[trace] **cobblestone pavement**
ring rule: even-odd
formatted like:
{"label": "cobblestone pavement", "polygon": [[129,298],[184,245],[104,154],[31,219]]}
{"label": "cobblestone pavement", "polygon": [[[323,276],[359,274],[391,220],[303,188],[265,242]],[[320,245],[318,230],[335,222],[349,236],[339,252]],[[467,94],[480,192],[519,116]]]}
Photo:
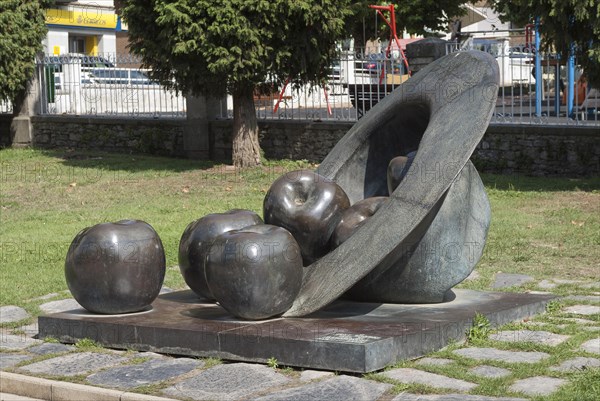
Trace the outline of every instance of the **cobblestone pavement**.
{"label": "cobblestone pavement", "polygon": [[[229,362],[213,359],[174,357],[151,353],[111,350],[93,346],[67,345],[36,339],[37,325],[27,311],[16,306],[1,306],[0,320],[4,325],[0,332],[0,369],[5,372],[20,374],[29,377],[73,382],[89,386],[91,393],[98,391],[97,399],[104,399],[101,391],[120,390],[120,394],[143,393],[170,399],[201,400],[370,400],[459,401],[527,400],[533,397],[548,397],[568,384],[576,372],[600,368],[600,283],[580,283],[576,281],[547,279],[539,282],[536,288],[551,291],[559,285],[576,286],[571,295],[564,298],[556,309],[527,321],[513,323],[491,333],[484,343],[457,344],[418,360],[405,362],[380,372],[364,375],[271,367],[260,364]],[[73,309],[75,300],[50,300],[60,295],[50,294],[38,299],[40,310],[51,312]],[[491,287],[521,286],[534,280],[526,276],[501,274]],[[485,386],[501,382],[502,396],[486,396]],[[24,321],[30,322],[16,329],[7,328],[6,324]],[[3,393],[1,400],[19,399]],[[536,372],[526,378],[523,372]],[[120,400],[135,399],[120,396]]]}

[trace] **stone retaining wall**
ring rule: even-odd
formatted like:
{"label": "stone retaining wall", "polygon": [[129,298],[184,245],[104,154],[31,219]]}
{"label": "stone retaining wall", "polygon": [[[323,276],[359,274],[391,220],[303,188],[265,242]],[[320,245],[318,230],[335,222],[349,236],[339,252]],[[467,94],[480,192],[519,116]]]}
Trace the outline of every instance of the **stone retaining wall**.
{"label": "stone retaining wall", "polygon": [[183,133],[186,120],[149,120],[118,118],[96,118],[49,116],[36,116],[31,118],[33,127],[33,147],[48,148],[65,147],[79,149],[89,149],[133,153],[145,153],[166,156],[184,156]]}
{"label": "stone retaining wall", "polygon": [[[472,159],[480,171],[507,174],[517,173],[531,175],[565,176],[600,175],[600,129],[575,126],[508,125],[491,125],[473,155]],[[33,146],[43,148],[63,147],[150,154],[181,157],[185,156],[183,136],[186,120],[151,120],[92,118],[65,116],[36,116],[32,118],[33,132]],[[266,157],[272,159],[303,159],[313,162],[320,162],[353,124],[350,122],[260,121],[260,143]],[[231,159],[231,120],[210,121],[209,147],[211,159],[226,161]]]}
{"label": "stone retaining wall", "polygon": [[[259,121],[260,130],[259,139],[261,148],[264,152],[265,157],[272,159],[281,159],[300,160],[304,159],[315,162],[321,162],[329,152],[353,124],[349,123],[336,123],[301,121]],[[223,121],[211,121],[210,126],[210,139],[211,159],[218,160],[231,160],[232,128],[232,121],[225,120]]]}
{"label": "stone retaining wall", "polygon": [[507,174],[517,173],[540,176],[581,176],[600,175],[600,129],[569,126],[558,126],[552,127],[544,126],[494,125],[489,127],[484,137],[476,149],[472,157],[472,161],[480,171]]}
{"label": "stone retaining wall", "polygon": [[[473,161],[480,171],[493,173],[562,176],[600,175],[600,129],[577,126],[503,125],[491,125],[472,156]],[[260,143],[266,157],[276,159],[304,159],[314,162],[320,162],[353,123],[338,122],[334,123],[264,121],[259,123],[260,129]],[[214,160],[229,160],[231,156],[231,121],[213,121],[211,125],[211,155]]]}

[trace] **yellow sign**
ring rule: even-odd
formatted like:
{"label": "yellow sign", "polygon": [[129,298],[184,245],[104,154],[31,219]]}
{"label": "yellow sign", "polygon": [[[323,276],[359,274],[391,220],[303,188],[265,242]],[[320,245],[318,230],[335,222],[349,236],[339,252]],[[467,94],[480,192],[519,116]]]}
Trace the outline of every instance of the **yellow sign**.
{"label": "yellow sign", "polygon": [[96,28],[115,29],[117,25],[117,15],[113,12],[91,7],[78,10],[68,9],[46,9],[46,24],[51,25],[58,25],[84,27]]}

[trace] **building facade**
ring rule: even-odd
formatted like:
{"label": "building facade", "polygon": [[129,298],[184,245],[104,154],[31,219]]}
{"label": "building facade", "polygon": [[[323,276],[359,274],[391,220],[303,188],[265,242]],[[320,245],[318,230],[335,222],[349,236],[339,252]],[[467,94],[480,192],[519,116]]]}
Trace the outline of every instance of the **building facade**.
{"label": "building facade", "polygon": [[57,55],[69,53],[79,53],[88,55],[117,54],[117,36],[124,36],[120,17],[116,14],[113,0],[57,0],[54,7],[46,10],[46,23],[48,30],[47,36],[44,42],[44,53]]}

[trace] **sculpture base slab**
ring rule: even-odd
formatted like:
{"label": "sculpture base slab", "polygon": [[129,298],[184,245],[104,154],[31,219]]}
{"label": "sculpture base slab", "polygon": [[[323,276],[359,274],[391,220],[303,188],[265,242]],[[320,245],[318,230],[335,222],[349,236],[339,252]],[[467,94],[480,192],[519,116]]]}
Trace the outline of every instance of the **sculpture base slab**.
{"label": "sculpture base slab", "polygon": [[327,370],[364,373],[378,370],[397,362],[418,357],[444,347],[452,340],[463,340],[476,312],[486,315],[494,326],[532,316],[543,311],[554,295],[484,292],[457,289],[452,292],[451,301],[439,304],[420,304],[410,305],[363,303],[339,300],[318,312],[303,318],[280,318],[254,322],[235,319],[218,305],[204,302],[189,290],[161,295],[153,304],[151,310],[127,315],[96,315],[80,309],[39,317],[40,338],[51,336],[67,343],[73,343],[82,338],[89,338],[107,347],[190,356],[213,357],[237,361],[264,362],[274,356],[280,365]]}

